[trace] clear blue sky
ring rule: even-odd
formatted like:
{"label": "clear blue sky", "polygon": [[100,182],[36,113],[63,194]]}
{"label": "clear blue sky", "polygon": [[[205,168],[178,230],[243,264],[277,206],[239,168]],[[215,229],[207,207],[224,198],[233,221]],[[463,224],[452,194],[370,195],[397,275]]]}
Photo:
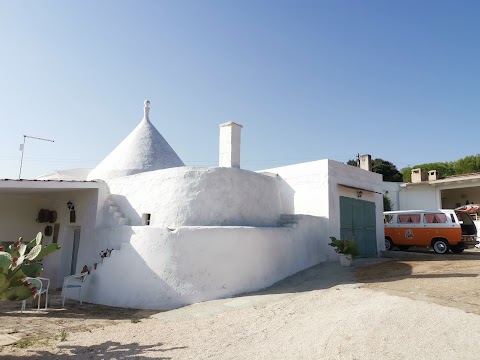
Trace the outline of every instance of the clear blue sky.
{"label": "clear blue sky", "polygon": [[216,1],[33,1],[1,1],[0,6],[0,178],[17,178],[20,160],[19,146],[23,134],[54,139],[55,144],[27,139],[23,177],[31,178],[59,169],[95,166],[136,126],[142,117],[144,99],[151,100],[151,120],[186,164],[196,166],[215,166],[218,162],[218,124],[231,120],[242,124],[242,167],[254,170],[306,161],[328,158],[344,162],[362,152],[394,162],[400,168],[422,162],[447,161],[478,153],[477,125],[480,119],[480,1],[428,1],[300,1],[262,0]]}

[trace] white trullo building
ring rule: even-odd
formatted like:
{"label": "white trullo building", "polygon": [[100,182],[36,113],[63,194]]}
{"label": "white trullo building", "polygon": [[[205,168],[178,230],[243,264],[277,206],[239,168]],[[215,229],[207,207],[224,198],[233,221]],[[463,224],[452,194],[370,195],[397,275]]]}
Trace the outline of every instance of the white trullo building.
{"label": "white trullo building", "polygon": [[[264,288],[290,275],[323,261],[336,259],[336,254],[328,245],[330,236],[355,236],[362,248],[362,256],[376,256],[384,247],[382,211],[382,175],[329,160],[323,160],[256,172],[240,169],[240,125],[231,122],[220,125],[220,166],[207,168],[187,167],[149,120],[149,102],[145,101],[143,120],[85,179],[72,180],[68,172],[61,172],[34,182],[21,182],[22,186],[36,189],[35,211],[47,207],[58,211],[58,228],[56,241],[62,246],[62,251],[51,256],[45,264],[45,275],[52,278],[55,286],[61,286],[63,277],[80,271],[85,264],[91,269],[84,291],[84,301],[115,306],[151,309],[170,309],[201,301],[219,298]],[[0,184],[0,196],[9,194],[8,181],[19,187],[20,182],[4,179]],[[75,204],[76,218],[73,223],[65,206],[66,199]],[[105,249],[114,249],[109,257],[100,260],[99,254]],[[32,234],[46,225],[29,224]],[[74,299],[77,293],[73,291],[68,295]]]}

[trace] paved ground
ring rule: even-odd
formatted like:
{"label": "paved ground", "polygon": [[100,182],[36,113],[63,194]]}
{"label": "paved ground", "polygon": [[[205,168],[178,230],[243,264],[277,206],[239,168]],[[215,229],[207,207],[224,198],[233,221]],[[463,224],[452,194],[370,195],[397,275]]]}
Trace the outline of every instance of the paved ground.
{"label": "paved ground", "polygon": [[472,250],[459,255],[440,255],[422,252],[391,252],[392,259],[381,259],[373,261],[358,260],[353,268],[342,268],[336,263],[321,264],[289,278],[266,290],[234,298],[208,302],[158,314],[150,318],[147,312],[88,305],[81,308],[71,303],[68,310],[50,310],[41,316],[35,312],[21,315],[8,303],[0,304],[0,324],[14,335],[19,334],[32,342],[23,341],[24,348],[5,346],[0,353],[0,357],[7,359],[27,358],[89,359],[152,358],[175,359],[377,359],[450,359],[454,358],[477,359],[477,340],[480,335],[480,279],[480,251]]}

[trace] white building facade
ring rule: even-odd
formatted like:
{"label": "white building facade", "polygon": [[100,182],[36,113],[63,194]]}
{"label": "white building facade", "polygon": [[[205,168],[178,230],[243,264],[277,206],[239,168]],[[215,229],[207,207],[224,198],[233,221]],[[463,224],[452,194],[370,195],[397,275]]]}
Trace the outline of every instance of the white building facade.
{"label": "white building facade", "polygon": [[[114,306],[166,310],[201,301],[210,300],[265,288],[286,277],[323,261],[334,260],[338,257],[329,245],[330,236],[355,238],[361,247],[362,255],[376,257],[384,248],[382,186],[381,175],[330,160],[324,160],[255,172],[240,169],[240,139],[241,125],[232,122],[221,124],[220,166],[211,168],[186,167],[174,151],[149,120],[149,102],[145,102],[143,119],[130,135],[88,175],[87,181],[62,182],[58,180],[38,181],[46,190],[38,196],[56,203],[64,233],[58,238],[63,252],[51,255],[45,265],[45,275],[54,278],[54,286],[61,286],[63,277],[80,271],[85,264],[91,270],[84,293],[84,301]],[[65,200],[75,204],[77,220],[72,226]],[[54,206],[32,200],[30,204],[32,214],[46,206]],[[34,235],[44,225],[33,225],[27,230]],[[112,248],[111,256],[101,259],[99,253]],[[60,190],[60,184],[67,184],[76,189]],[[67,296],[76,297],[74,290]],[[63,176],[72,176],[67,173],[58,173]]]}

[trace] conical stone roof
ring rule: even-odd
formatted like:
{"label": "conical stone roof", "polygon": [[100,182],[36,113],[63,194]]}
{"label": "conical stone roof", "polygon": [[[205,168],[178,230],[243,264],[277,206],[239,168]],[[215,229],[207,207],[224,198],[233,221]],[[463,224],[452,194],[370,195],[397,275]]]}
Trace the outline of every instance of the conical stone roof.
{"label": "conical stone roof", "polygon": [[144,110],[144,117],[136,128],[89,174],[88,180],[100,179],[105,180],[112,178],[126,176],[149,171],[176,167],[185,166],[183,162],[178,156],[168,143],[149,120],[149,110],[150,102],[146,100]]}

